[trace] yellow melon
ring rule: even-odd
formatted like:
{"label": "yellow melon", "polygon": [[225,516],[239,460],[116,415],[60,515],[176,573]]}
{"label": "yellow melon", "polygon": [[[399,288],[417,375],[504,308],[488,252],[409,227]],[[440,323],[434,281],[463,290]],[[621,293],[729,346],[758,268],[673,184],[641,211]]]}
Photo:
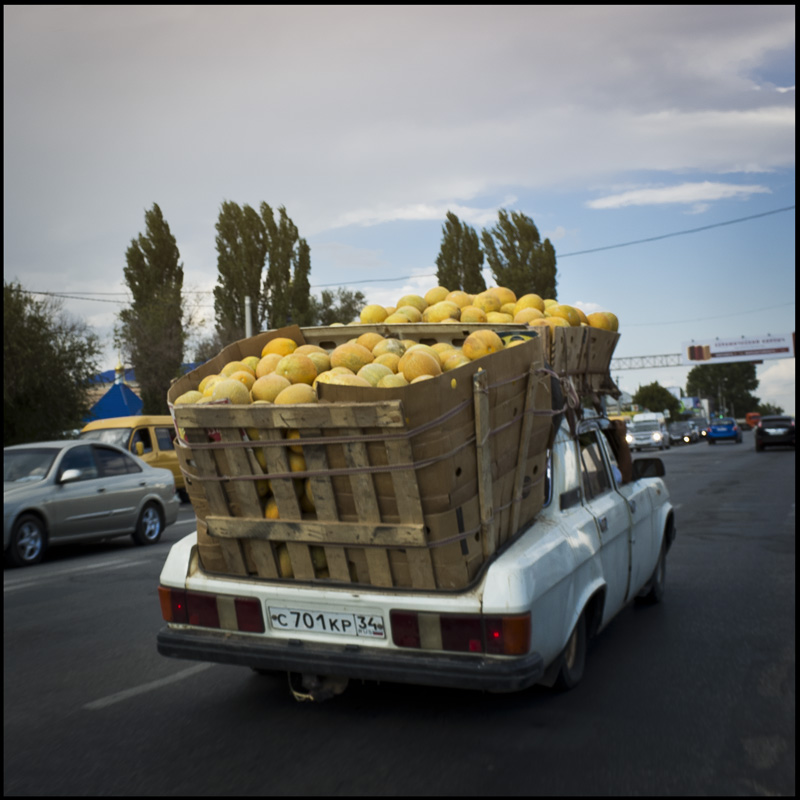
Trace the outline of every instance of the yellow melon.
{"label": "yellow melon", "polygon": [[404,305],[396,308],[395,314],[401,314],[409,319],[410,322],[417,323],[423,321],[423,312],[411,305]]}
{"label": "yellow melon", "polygon": [[311,385],[317,376],[317,370],[313,362],[309,356],[292,354],[283,357],[274,370],[275,374],[279,375],[286,378],[293,384],[297,384],[301,383]]}
{"label": "yellow melon", "polygon": [[466,305],[471,305],[471,298],[469,294],[460,290],[454,290],[448,294],[444,299],[454,303],[463,309]]}
{"label": "yellow melon", "polygon": [[517,298],[514,292],[510,288],[498,286],[489,288],[487,291],[497,297],[500,301],[501,305],[508,303],[516,303]]}
{"label": "yellow melon", "polygon": [[375,324],[383,322],[388,315],[384,306],[373,304],[368,304],[360,311],[360,321],[365,324]]}
{"label": "yellow melon", "polygon": [[447,288],[441,286],[437,286],[425,292],[424,298],[429,305],[433,305],[438,302],[445,300],[450,293]]}
{"label": "yellow melon", "polygon": [[503,343],[499,336],[493,331],[487,329],[473,332],[467,337],[462,346],[463,353],[472,361],[503,349]]}
{"label": "yellow melon", "polygon": [[377,344],[378,344],[386,339],[380,334],[376,332],[366,332],[357,337],[356,343],[364,347],[372,352]]}
{"label": "yellow melon", "polygon": [[538,294],[530,293],[520,297],[515,304],[515,314],[525,308],[534,308],[542,312],[544,312],[545,305],[543,299]]}
{"label": "yellow melon", "polygon": [[255,371],[253,370],[241,361],[236,360],[229,362],[224,366],[220,372],[220,374],[226,377],[230,377],[235,372],[243,370],[252,372],[255,378]]}
{"label": "yellow melon", "polygon": [[377,388],[394,388],[408,385],[408,382],[402,373],[392,373],[381,378],[377,384]]}
{"label": "yellow melon", "polygon": [[376,386],[381,378],[387,375],[393,374],[393,370],[382,364],[374,362],[363,366],[357,374],[358,376],[366,379],[372,386]]}
{"label": "yellow melon", "polygon": [[485,323],[487,320],[487,313],[482,309],[472,305],[468,305],[461,309],[461,322],[468,323]]}
{"label": "yellow melon", "polygon": [[202,399],[203,395],[201,391],[195,390],[189,390],[174,400],[174,405],[195,404]]}
{"label": "yellow melon", "polygon": [[276,353],[270,353],[260,359],[256,368],[256,377],[259,378],[274,371],[275,368],[284,356]]}
{"label": "yellow melon", "polygon": [[230,378],[226,378],[214,384],[211,397],[213,401],[228,400],[233,404],[240,405],[251,404],[252,400],[248,389],[242,382]]}
{"label": "yellow melon", "polygon": [[314,403],[317,399],[315,392],[310,385],[303,383],[296,383],[282,390],[275,398],[273,403],[277,404]]}
{"label": "yellow melon", "polygon": [[398,309],[406,305],[410,305],[416,308],[420,313],[425,310],[428,304],[424,298],[415,294],[409,294],[402,297],[397,301],[396,306]]}
{"label": "yellow melon", "polygon": [[284,337],[276,337],[267,342],[262,349],[261,355],[264,356],[273,353],[284,356],[294,352],[298,345],[294,340]]}
{"label": "yellow melon", "polygon": [[285,389],[291,386],[291,382],[285,377],[278,375],[273,372],[263,376],[257,379],[251,388],[251,396],[254,401],[265,401],[274,402],[278,394]]}
{"label": "yellow melon", "polygon": [[249,391],[251,389],[256,379],[254,374],[248,370],[240,370],[232,373],[230,376],[231,379],[238,380],[244,384]]}
{"label": "yellow melon", "polygon": [[398,365],[399,372],[410,382],[421,375],[425,375],[436,376],[442,373],[441,366],[439,361],[435,354],[428,353],[423,349],[413,349],[406,352]]}
{"label": "yellow melon", "polygon": [[363,346],[355,343],[346,343],[335,348],[330,355],[331,366],[334,367],[342,366],[346,367],[355,374],[364,365],[372,362],[374,358],[370,350]]}

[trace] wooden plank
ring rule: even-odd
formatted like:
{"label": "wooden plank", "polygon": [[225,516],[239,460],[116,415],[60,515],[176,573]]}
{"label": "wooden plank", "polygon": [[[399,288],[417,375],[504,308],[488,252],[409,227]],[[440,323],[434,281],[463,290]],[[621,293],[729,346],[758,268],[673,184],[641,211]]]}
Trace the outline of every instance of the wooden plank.
{"label": "wooden plank", "polygon": [[[317,520],[338,521],[338,514],[335,495],[330,477],[327,474],[309,478]],[[325,554],[331,579],[350,583],[350,574],[344,547],[325,546]],[[303,445],[303,451],[306,461],[307,471],[326,471],[329,467],[325,445]],[[308,428],[302,432],[312,438],[320,437],[322,433],[321,429]]]}
{"label": "wooden plank", "polygon": [[[252,481],[233,481],[232,486],[237,498],[242,515],[247,516],[261,516],[262,508],[258,495],[256,483]],[[237,448],[225,449],[229,467],[234,475],[253,475],[261,473],[251,449]],[[220,431],[221,440],[226,443],[243,441],[239,429],[223,428]]]}
{"label": "wooden plank", "polygon": [[328,403],[285,405],[257,404],[248,406],[235,406],[227,404],[180,405],[173,408],[177,425],[188,430],[192,428],[240,428],[255,427],[260,429],[277,428],[287,429],[298,428],[321,428],[344,427],[342,421],[356,413],[359,427],[394,428],[404,427],[405,423],[400,400],[387,400],[379,402],[349,403]]}
{"label": "wooden plank", "polygon": [[[362,442],[351,441],[342,445],[345,461],[349,468],[362,469],[366,471],[350,474],[349,480],[359,520],[368,523],[380,523],[380,513],[371,472],[369,470],[370,465],[366,445]],[[371,584],[377,586],[392,587],[393,583],[388,553],[384,550],[372,547],[365,550]],[[336,417],[343,425],[342,432],[344,436],[362,433],[360,411],[356,408],[343,406],[338,408]]]}
{"label": "wooden plank", "polygon": [[279,577],[279,572],[275,557],[269,542],[258,540],[243,540],[242,544],[247,550],[252,561],[256,566],[258,577],[270,579]]}
{"label": "wooden plank", "polygon": [[[335,496],[330,475],[321,475],[310,478],[311,490],[318,520],[338,520],[338,514]],[[327,471],[329,467],[326,451],[324,445],[303,445],[303,451],[306,461],[307,471]],[[321,435],[321,429],[312,429],[304,431],[309,437],[314,438]]]}
{"label": "wooden plank", "polygon": [[[218,514],[226,515],[230,514],[228,499],[219,481],[203,481],[201,475],[217,475],[217,463],[213,454],[209,451],[198,451],[192,454],[197,466],[198,476],[195,480],[195,487],[200,485],[208,503],[208,512]],[[239,542],[232,542],[220,542],[222,553],[228,572],[237,575],[248,575],[245,558]],[[208,435],[205,429],[186,429],[186,437],[189,444],[208,441]]]}
{"label": "wooden plank", "polygon": [[[424,518],[416,473],[413,469],[391,472],[398,513],[403,523],[424,524]],[[406,552],[412,588],[419,589],[435,589],[436,585],[430,549],[426,548],[408,548]],[[387,440],[385,444],[388,464],[413,464],[413,453],[410,443],[406,438],[396,440]]]}
{"label": "wooden plank", "polygon": [[[283,519],[301,519],[301,512],[296,492],[294,488],[294,478],[270,478],[270,486],[277,503],[280,515]],[[282,446],[264,447],[267,464],[267,473],[283,474],[290,473],[286,447]],[[265,431],[269,440],[283,440],[283,435],[280,429],[275,428]]]}
{"label": "wooden plank", "polygon": [[487,559],[494,554],[496,547],[496,532],[494,513],[491,458],[490,423],[488,384],[488,375],[484,369],[473,375],[473,390],[475,414],[476,456],[481,517],[481,540],[483,556]]}
{"label": "wooden plank", "polygon": [[527,463],[528,451],[530,443],[534,418],[533,414],[535,390],[539,379],[535,372],[536,368],[532,362],[529,369],[524,405],[523,415],[514,482],[512,511],[509,535],[513,535],[518,529],[521,510],[521,502]]}
{"label": "wooden plank", "polygon": [[227,516],[210,516],[206,519],[209,535],[219,540],[232,539],[258,539],[270,541],[291,541],[317,545],[338,545],[349,547],[379,548],[384,547],[424,547],[426,543],[424,525],[360,522],[341,522],[302,520],[270,520],[239,518]]}

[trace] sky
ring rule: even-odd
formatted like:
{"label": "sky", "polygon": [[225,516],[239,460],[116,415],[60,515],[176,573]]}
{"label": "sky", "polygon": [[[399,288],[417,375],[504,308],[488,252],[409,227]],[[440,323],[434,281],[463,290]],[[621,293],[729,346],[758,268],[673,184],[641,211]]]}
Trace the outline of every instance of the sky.
{"label": "sky", "polygon": [[[435,263],[447,210],[480,232],[496,224],[499,209],[525,213],[556,248],[558,300],[589,310],[613,310],[621,322],[615,358],[679,354],[684,342],[795,331],[795,11],[793,6],[14,6],[4,6],[4,277],[30,291],[60,294],[65,312],[86,322],[103,341],[102,370],[117,365],[112,333],[116,316],[129,297],[123,277],[126,249],[144,229],[144,212],[158,203],[178,243],[186,290],[213,323],[213,288],[217,281],[215,226],[222,202],[283,207],[311,247],[311,293],[339,287],[362,291],[369,302],[390,305],[406,293],[422,294],[437,284]],[[767,361],[757,367],[759,398],[795,413],[795,371],[793,358]],[[689,367],[613,371],[618,386],[631,394],[648,383],[685,388]]]}

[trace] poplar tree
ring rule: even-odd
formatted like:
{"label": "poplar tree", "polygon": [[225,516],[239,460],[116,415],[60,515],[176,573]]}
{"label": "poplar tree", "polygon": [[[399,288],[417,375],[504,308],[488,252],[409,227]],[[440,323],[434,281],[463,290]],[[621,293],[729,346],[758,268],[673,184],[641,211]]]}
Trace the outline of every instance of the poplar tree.
{"label": "poplar tree", "polygon": [[171,381],[180,375],[185,340],[182,297],[183,267],[176,241],[158,205],[154,203],[151,210],[145,212],[146,233],[132,240],[126,254],[125,279],[132,296],[131,306],[122,310],[118,316],[119,324],[115,332],[117,343],[129,358],[139,385],[144,414],[168,414],[167,394]]}
{"label": "poplar tree", "polygon": [[501,208],[498,213],[498,223],[493,229],[482,231],[481,237],[488,264],[498,285],[511,289],[518,296],[534,292],[544,298],[556,299],[556,257],[554,249],[548,238],[542,242],[537,228],[532,219],[520,212],[508,212]]}
{"label": "poplar tree", "polygon": [[273,211],[267,203],[261,202],[261,216],[266,228],[268,239],[268,251],[269,263],[261,297],[268,327],[272,329],[286,325],[291,311],[291,301],[290,286],[293,263],[296,257],[295,248],[298,241],[298,230],[287,214],[284,206],[279,207],[279,218],[276,223]]}
{"label": "poplar tree", "polygon": [[462,224],[456,215],[448,211],[447,220],[443,226],[443,236],[439,254],[436,259],[438,284],[453,290],[460,289],[471,294],[475,294],[486,290],[486,285],[481,271],[484,258],[476,231],[468,225]]}
{"label": "poplar tree", "polygon": [[252,207],[246,204],[242,207],[235,203],[225,201],[222,205],[216,226],[217,234],[216,238],[218,277],[218,283],[214,290],[216,328],[219,339],[226,344],[244,337],[246,332],[245,307],[245,297],[251,297],[251,325],[254,332],[261,329],[263,321],[262,276],[269,244],[267,232],[262,219]]}
{"label": "poplar tree", "polygon": [[313,324],[313,313],[311,307],[309,276],[311,267],[310,262],[310,249],[305,239],[299,238],[296,259],[290,288],[291,300],[291,321],[300,326],[307,326]]}

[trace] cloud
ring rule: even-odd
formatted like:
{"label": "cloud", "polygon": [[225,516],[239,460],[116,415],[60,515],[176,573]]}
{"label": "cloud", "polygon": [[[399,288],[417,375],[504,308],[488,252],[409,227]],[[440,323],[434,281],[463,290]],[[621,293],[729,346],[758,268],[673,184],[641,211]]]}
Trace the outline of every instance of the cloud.
{"label": "cloud", "polygon": [[586,204],[589,208],[598,209],[620,208],[628,206],[675,204],[692,204],[699,211],[705,210],[709,201],[734,198],[747,198],[753,194],[772,193],[768,187],[760,185],[736,185],[707,181],[696,183],[685,183],[670,187],[646,188],[632,190],[590,201]]}
{"label": "cloud", "polygon": [[[473,225],[486,226],[497,221],[498,208],[478,208],[462,205],[456,202],[445,202],[443,203],[419,203],[393,207],[370,207],[357,209],[343,214],[332,224],[331,228],[347,227],[351,225],[364,226],[371,226],[394,221],[444,221],[448,211],[453,213],[463,222]],[[498,207],[506,207],[516,202],[517,197],[508,195]]]}

